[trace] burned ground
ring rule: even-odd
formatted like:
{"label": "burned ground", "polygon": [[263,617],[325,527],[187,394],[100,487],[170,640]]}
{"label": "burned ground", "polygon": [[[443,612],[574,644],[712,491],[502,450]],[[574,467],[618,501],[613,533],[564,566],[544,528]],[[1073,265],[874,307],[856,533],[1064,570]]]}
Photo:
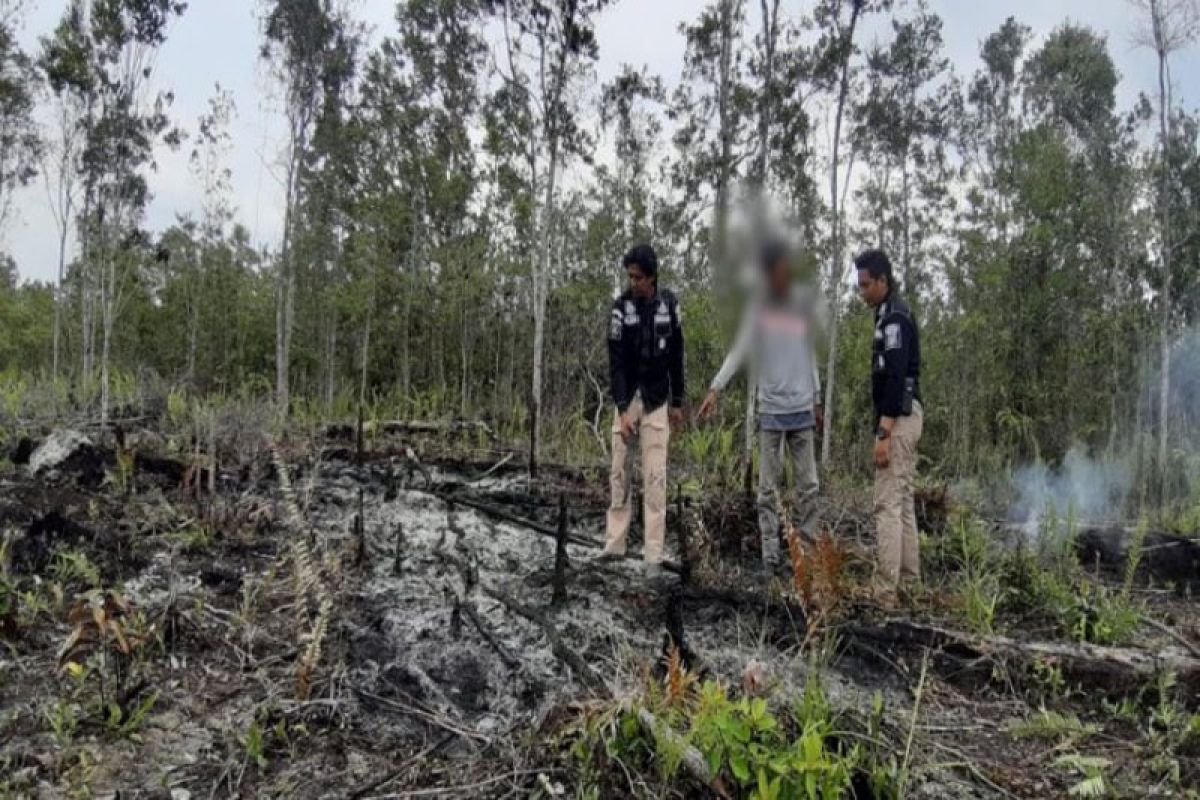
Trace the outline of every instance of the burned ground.
{"label": "burned ground", "polygon": [[[1064,637],[1046,610],[1009,603],[988,630],[973,625],[949,579],[931,574],[931,589],[904,612],[885,613],[866,600],[865,503],[852,491],[833,493],[826,511],[846,563],[836,591],[758,576],[731,529],[750,529],[746,503],[681,495],[673,509],[673,539],[685,532],[687,574],[648,575],[636,558],[604,566],[593,561],[603,524],[604,486],[577,469],[546,467],[532,483],[510,455],[473,451],[458,433],[402,429],[380,432],[361,448],[323,436],[226,452],[208,490],[210,462],[160,448],[88,441],[33,473],[39,450],[0,476],[0,519],[6,534],[0,690],[0,787],[13,796],[225,797],[584,796],[750,796],[724,763],[665,768],[669,730],[609,741],[597,719],[679,720],[658,695],[707,681],[786,710],[818,679],[839,725],[825,744],[830,753],[861,752],[852,784],[858,796],[890,796],[866,771],[892,761],[905,769],[900,791],[920,797],[1044,797],[1065,795],[1098,769],[1109,793],[1174,796],[1196,780],[1200,725],[1191,722],[1200,672],[1195,607],[1177,586],[1136,583],[1144,621],[1122,646],[1100,646]],[[955,549],[943,494],[933,493],[923,507],[941,538],[929,548],[932,568]],[[556,536],[561,524],[567,561],[556,572]],[[679,732],[684,756],[700,746]]]}

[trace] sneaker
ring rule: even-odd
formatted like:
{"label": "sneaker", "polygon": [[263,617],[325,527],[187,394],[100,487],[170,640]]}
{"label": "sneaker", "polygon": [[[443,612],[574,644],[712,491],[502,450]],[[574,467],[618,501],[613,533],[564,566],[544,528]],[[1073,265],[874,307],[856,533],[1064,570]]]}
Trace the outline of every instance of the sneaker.
{"label": "sneaker", "polygon": [[594,560],[600,563],[609,563],[622,561],[625,557],[623,554],[607,550],[603,550],[600,554],[594,557]]}

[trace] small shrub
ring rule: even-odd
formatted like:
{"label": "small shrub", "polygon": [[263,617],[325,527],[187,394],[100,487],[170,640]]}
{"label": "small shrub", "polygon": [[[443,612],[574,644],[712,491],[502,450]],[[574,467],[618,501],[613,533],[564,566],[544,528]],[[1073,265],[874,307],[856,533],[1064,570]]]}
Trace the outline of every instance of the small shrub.
{"label": "small shrub", "polygon": [[56,743],[61,747],[66,747],[71,744],[78,726],[78,719],[75,705],[65,700],[59,699],[54,706],[42,712],[50,727]]}
{"label": "small shrub", "polygon": [[83,552],[75,550],[66,550],[57,552],[51,566],[51,576],[57,581],[65,585],[81,585],[88,589],[94,589],[100,586],[101,578],[98,569]]}
{"label": "small shrub", "polygon": [[1105,772],[1112,762],[1103,757],[1085,756],[1074,753],[1060,755],[1054,762],[1054,766],[1069,770],[1081,779],[1068,790],[1068,796],[1082,798],[1102,798],[1109,795],[1109,787],[1106,781]]}
{"label": "small shrub", "polygon": [[251,723],[242,741],[248,761],[256,765],[259,770],[265,769],[267,764],[266,753],[266,740],[262,729],[256,718]]}
{"label": "small shrub", "polygon": [[1074,595],[1067,617],[1070,633],[1077,641],[1105,645],[1113,645],[1127,642],[1140,625],[1141,612],[1138,606],[1129,600],[1124,593],[1113,591],[1102,585],[1084,579],[1080,581],[1078,594]]}
{"label": "small shrub", "polygon": [[106,709],[106,728],[110,734],[122,738],[126,738],[136,741],[141,741],[138,733],[159,699],[159,692],[153,692],[140,702],[132,711],[127,713],[117,702],[109,703]]}

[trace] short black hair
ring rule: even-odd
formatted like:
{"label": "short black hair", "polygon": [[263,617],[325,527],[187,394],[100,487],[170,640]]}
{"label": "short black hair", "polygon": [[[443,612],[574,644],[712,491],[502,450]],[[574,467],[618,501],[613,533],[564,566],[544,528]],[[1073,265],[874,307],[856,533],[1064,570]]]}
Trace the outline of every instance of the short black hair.
{"label": "short black hair", "polygon": [[885,251],[876,248],[863,251],[854,260],[856,270],[866,270],[873,279],[886,278],[889,287],[895,287],[892,264]]}
{"label": "short black hair", "polygon": [[760,265],[764,272],[770,274],[781,262],[785,263],[789,260],[790,254],[790,250],[787,244],[781,240],[768,240],[763,246],[760,255]]}
{"label": "short black hair", "polygon": [[643,273],[652,278],[656,278],[658,270],[658,258],[652,246],[643,243],[634,246],[624,256],[622,264],[625,269],[632,265],[637,265]]}

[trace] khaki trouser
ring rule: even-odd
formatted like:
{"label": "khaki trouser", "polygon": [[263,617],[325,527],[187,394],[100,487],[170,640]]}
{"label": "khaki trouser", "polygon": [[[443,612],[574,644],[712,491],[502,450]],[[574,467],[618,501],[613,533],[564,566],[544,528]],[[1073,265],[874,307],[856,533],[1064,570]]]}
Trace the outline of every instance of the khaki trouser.
{"label": "khaki trouser", "polygon": [[632,493],[630,447],[634,440],[638,440],[641,455],[644,505],[644,562],[659,563],[663,560],[666,520],[667,492],[667,450],[670,432],[667,404],[664,404],[649,414],[645,414],[640,396],[635,398],[627,410],[634,424],[634,435],[627,444],[620,434],[620,413],[614,419],[612,431],[611,501],[607,516],[605,552],[623,555],[626,549],[626,540],[632,517],[631,497]]}
{"label": "khaki trouser", "polygon": [[913,484],[917,463],[917,446],[923,430],[923,411],[919,402],[914,400],[912,415],[897,417],[889,441],[889,467],[876,470],[874,488],[874,514],[878,544],[878,566],[877,581],[882,589],[895,590],[901,581],[920,580],[919,543],[913,493]]}
{"label": "khaki trouser", "polygon": [[817,518],[818,479],[814,449],[814,429],[801,431],[760,430],[760,477],[757,497],[762,559],[765,565],[774,566],[780,562],[780,518],[776,505],[784,475],[784,460],[783,449],[786,445],[793,460],[795,487],[784,508],[797,522],[798,531],[802,538],[810,542],[814,540]]}

